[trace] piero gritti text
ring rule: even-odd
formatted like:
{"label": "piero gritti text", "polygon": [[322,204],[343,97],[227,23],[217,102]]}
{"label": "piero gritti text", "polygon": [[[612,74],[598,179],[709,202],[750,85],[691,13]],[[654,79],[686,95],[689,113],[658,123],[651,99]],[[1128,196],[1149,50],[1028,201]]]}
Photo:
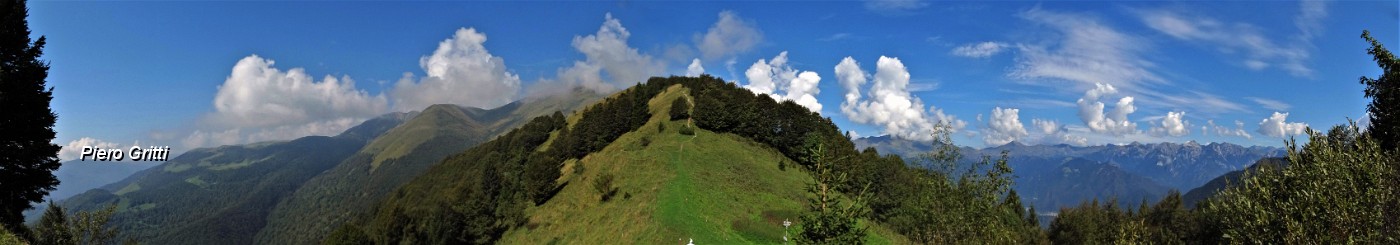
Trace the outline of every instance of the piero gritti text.
{"label": "piero gritti text", "polygon": [[128,156],[133,161],[167,161],[171,150],[169,146],[152,146],[145,148],[136,145],[128,149],[129,155],[123,152],[121,148],[113,149],[106,149],[89,146],[85,146],[81,149],[79,160],[86,161],[89,156],[95,161],[121,161]]}

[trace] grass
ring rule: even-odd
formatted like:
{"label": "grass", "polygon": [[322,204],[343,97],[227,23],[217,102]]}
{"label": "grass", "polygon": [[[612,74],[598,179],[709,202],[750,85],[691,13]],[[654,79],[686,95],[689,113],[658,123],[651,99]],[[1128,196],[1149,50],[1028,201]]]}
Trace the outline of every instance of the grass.
{"label": "grass", "polygon": [[[736,135],[697,130],[693,136],[678,133],[688,121],[670,121],[667,113],[673,100],[686,95],[687,89],[676,85],[650,101],[653,118],[638,130],[625,134],[607,147],[578,161],[566,161],[560,181],[568,184],[550,201],[528,210],[528,225],[507,232],[499,242],[505,244],[649,244],[684,243],[692,239],[698,244],[769,244],[782,242],[782,219],[796,223],[806,201],[805,185],[812,179],[797,168],[778,169],[778,161],[791,161],[772,148]],[[606,174],[617,176],[612,182],[617,191],[611,200],[602,203],[592,183],[594,179]],[[876,244],[889,244],[889,232],[874,226],[868,240]],[[651,142],[641,147],[642,138]]]}

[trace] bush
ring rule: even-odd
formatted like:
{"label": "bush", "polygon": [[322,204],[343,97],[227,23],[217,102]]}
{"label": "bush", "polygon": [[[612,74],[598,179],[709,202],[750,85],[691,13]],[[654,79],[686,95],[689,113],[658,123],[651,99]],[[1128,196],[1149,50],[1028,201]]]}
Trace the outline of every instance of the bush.
{"label": "bush", "polygon": [[594,187],[596,191],[600,194],[600,200],[604,202],[608,201],[612,195],[616,193],[617,189],[613,185],[613,181],[615,176],[611,174],[603,174],[594,180]]}
{"label": "bush", "polygon": [[665,123],[658,123],[657,132],[660,133],[664,132],[666,128]]}
{"label": "bush", "polygon": [[671,120],[687,119],[690,118],[690,107],[691,107],[686,98],[682,97],[675,100],[671,107],[670,114]]}
{"label": "bush", "polygon": [[679,130],[680,134],[685,135],[693,135],[695,134],[694,129],[688,126],[684,126],[686,127],[683,127]]}
{"label": "bush", "polygon": [[640,146],[645,147],[650,146],[648,145],[652,142],[651,141],[650,137],[646,136],[643,136],[640,140]]}

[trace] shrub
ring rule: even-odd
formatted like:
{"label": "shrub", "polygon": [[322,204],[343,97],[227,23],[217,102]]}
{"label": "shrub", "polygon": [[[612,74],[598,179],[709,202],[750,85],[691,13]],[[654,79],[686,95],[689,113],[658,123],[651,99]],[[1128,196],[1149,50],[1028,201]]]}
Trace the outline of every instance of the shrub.
{"label": "shrub", "polygon": [[594,180],[594,188],[600,195],[600,200],[604,202],[608,201],[613,194],[617,191],[615,187],[613,187],[613,181],[615,176],[611,174],[603,174]]}
{"label": "shrub", "polygon": [[686,127],[683,127],[679,130],[681,135],[693,135],[695,134],[694,129],[688,126],[684,126]]}
{"label": "shrub", "polygon": [[683,98],[678,98],[673,102],[670,113],[671,120],[687,119],[690,118],[690,105],[687,99]]}
{"label": "shrub", "polygon": [[649,145],[651,142],[651,140],[649,136],[643,136],[640,140],[640,146],[645,147],[649,146]]}

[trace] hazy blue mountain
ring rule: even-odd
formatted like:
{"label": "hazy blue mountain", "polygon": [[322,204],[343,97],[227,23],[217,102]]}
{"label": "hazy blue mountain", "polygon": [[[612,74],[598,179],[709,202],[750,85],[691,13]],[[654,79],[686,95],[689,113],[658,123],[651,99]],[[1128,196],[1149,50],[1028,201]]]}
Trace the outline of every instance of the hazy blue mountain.
{"label": "hazy blue mountain", "polygon": [[267,215],[274,206],[308,179],[334,166],[366,144],[367,140],[404,121],[410,115],[405,113],[394,113],[369,120],[334,137],[310,136],[288,141],[271,142],[192,149],[157,166],[136,173],[120,181],[87,191],[60,202],[72,210],[92,210],[115,204],[119,209],[113,216],[110,225],[120,230],[121,234],[149,244],[248,244],[253,242],[252,238],[266,223]]}
{"label": "hazy blue mountain", "polygon": [[[1015,187],[1026,200],[1041,210],[1052,210],[1062,205],[1072,205],[1084,200],[1072,200],[1078,198],[1094,198],[1117,197],[1122,202],[1135,204],[1145,197],[1153,201],[1169,189],[1188,190],[1198,187],[1210,180],[1228,172],[1243,169],[1261,158],[1282,156],[1284,152],[1281,148],[1256,146],[1248,147],[1227,143],[1211,143],[1204,146],[1193,141],[1185,143],[1133,143],[1125,145],[1106,145],[1081,147],[1062,144],[1054,145],[1027,145],[1017,142],[981,149],[959,147],[966,161],[978,160],[981,155],[995,156],[1006,150],[1010,158],[1009,163],[1018,177]],[[853,139],[858,148],[873,147],[883,153],[891,153],[911,159],[933,148],[933,144],[900,139],[886,136]],[[1066,169],[1089,170],[1094,174],[1066,174]]]}

